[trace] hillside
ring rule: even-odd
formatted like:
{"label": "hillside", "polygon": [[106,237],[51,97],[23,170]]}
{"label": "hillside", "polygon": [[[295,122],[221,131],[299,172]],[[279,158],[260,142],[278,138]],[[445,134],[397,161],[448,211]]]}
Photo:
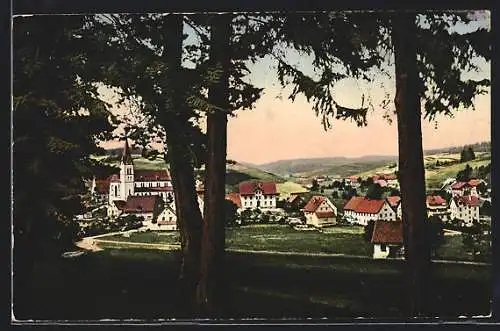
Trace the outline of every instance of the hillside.
{"label": "hillside", "polygon": [[[436,189],[440,188],[442,182],[449,177],[455,177],[457,173],[465,168],[468,163],[470,167],[474,168],[488,165],[491,161],[491,153],[487,152],[476,152],[476,159],[472,161],[460,163],[460,153],[438,153],[430,155],[426,155],[424,158],[426,182],[427,189]],[[370,169],[366,171],[357,173],[356,176],[363,177],[363,178],[380,173],[388,172],[392,170],[385,166],[381,166]],[[442,165],[435,165],[437,161]]]}
{"label": "hillside", "polygon": [[[268,172],[246,165],[237,162],[234,164],[227,164],[226,183],[227,189],[231,191],[242,181],[257,180],[267,182],[274,182],[281,183],[285,181],[283,178],[272,173]],[[137,154],[133,154],[132,156],[135,168],[142,170],[158,170],[166,168],[164,160],[159,157],[153,160],[147,159]],[[119,157],[107,156],[94,156],[95,159],[101,160],[110,165],[118,167],[120,161]],[[289,186],[284,186],[287,192],[289,190],[293,191],[295,190],[300,191],[301,189],[300,185],[293,187]],[[197,172],[199,176],[203,174],[203,169]]]}
{"label": "hillside", "polygon": [[289,160],[283,160],[253,166],[263,170],[281,175],[293,175],[305,177],[312,177],[322,175],[340,176],[344,177],[379,166],[394,163],[398,157],[394,156],[373,155],[354,158],[340,157],[316,158],[293,159]]}

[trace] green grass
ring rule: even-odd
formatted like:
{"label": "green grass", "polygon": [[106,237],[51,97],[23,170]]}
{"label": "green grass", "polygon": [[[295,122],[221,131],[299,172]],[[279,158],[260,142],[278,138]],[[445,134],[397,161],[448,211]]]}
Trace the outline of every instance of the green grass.
{"label": "green grass", "polygon": [[475,160],[464,163],[455,164],[450,166],[439,167],[435,170],[426,170],[426,184],[428,188],[439,188],[444,180],[449,177],[456,177],[457,173],[465,168],[468,163],[470,167],[474,168],[488,165],[492,161],[489,159],[485,160]]}
{"label": "green grass", "polygon": [[[261,225],[250,225],[226,229],[226,247],[233,249],[288,252],[327,253],[370,256],[371,252],[371,245],[364,242],[362,236],[363,228],[355,226],[337,227],[326,228],[323,233],[316,231],[297,231],[288,226],[282,225],[263,224]],[[103,237],[99,239],[116,241],[161,244],[179,244],[179,239],[178,232],[160,232],[150,231],[148,232],[134,232],[129,238],[118,235]]]}
{"label": "green grass", "polygon": [[473,261],[472,255],[467,253],[463,244],[463,236],[464,235],[460,234],[456,235],[445,236],[445,241],[442,246],[438,250],[438,257],[442,259],[450,260]]}
{"label": "green grass", "polygon": [[[231,249],[257,251],[312,253],[343,254],[370,257],[372,253],[372,246],[364,241],[362,237],[364,229],[359,226],[335,226],[322,229],[322,232],[314,231],[297,231],[286,225],[268,224],[255,224],[226,229],[226,248]],[[152,244],[179,245],[179,233],[175,231],[148,231],[131,233],[130,237],[125,237],[121,235],[115,235],[102,237],[99,239],[121,242],[126,242]],[[436,259],[464,261],[473,261],[472,256],[466,252],[462,242],[462,235],[446,235],[444,243],[438,248]],[[101,243],[100,246],[104,248],[117,248],[128,246],[112,243]],[[146,244],[144,248],[148,248]]]}
{"label": "green grass", "polygon": [[[361,260],[338,257],[271,256],[255,254],[228,252],[224,269],[227,305],[219,316],[237,318],[327,317],[331,318],[374,317],[401,317],[406,297],[404,263],[400,261]],[[22,296],[18,290],[14,292],[14,314],[19,319],[52,319],[85,320],[110,318],[123,319],[177,318],[185,316],[175,301],[176,296],[179,255],[175,252],[141,249],[107,249],[73,259],[60,259],[40,262],[34,272],[30,286]],[[491,292],[491,267],[440,264],[432,267],[428,310],[440,317],[455,318],[459,315],[489,314]]]}
{"label": "green grass", "polygon": [[292,182],[288,181],[286,182],[277,184],[277,189],[281,196],[285,196],[290,195],[290,193],[306,192],[308,191],[306,188],[299,184]]}

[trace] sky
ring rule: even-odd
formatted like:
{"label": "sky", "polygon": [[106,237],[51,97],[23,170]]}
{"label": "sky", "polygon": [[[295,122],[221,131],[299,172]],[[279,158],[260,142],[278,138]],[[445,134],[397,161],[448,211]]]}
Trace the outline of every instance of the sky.
{"label": "sky", "polygon": [[[387,111],[378,106],[388,92],[391,102],[394,96],[394,80],[377,77],[373,84],[364,84],[351,79],[341,81],[334,87],[333,94],[336,101],[342,105],[349,107],[361,107],[361,94],[370,95],[373,100],[374,109],[369,110],[366,127],[357,127],[355,123],[347,121],[333,120],[331,129],[325,131],[320,118],[316,116],[311,105],[301,95],[293,102],[287,98],[289,90],[281,90],[275,73],[272,69],[272,60],[266,58],[250,67],[252,73],[246,78],[257,86],[264,88],[264,93],[251,110],[238,110],[235,117],[228,120],[227,158],[238,161],[259,164],[285,159],[340,156],[353,157],[368,155],[398,155],[398,140],[396,119],[393,113],[394,106],[392,102]],[[476,97],[475,110],[469,109],[455,112],[455,117],[437,116],[435,123],[422,118],[423,148],[428,149],[464,145],[482,141],[489,141],[491,136],[491,114],[490,93]],[[289,53],[289,61],[308,70],[308,58],[295,53]],[[490,77],[489,64],[483,63],[481,75]],[[474,27],[457,26],[457,31],[466,31]],[[392,123],[382,117],[387,112],[390,116]],[[381,82],[385,87],[379,87]]]}

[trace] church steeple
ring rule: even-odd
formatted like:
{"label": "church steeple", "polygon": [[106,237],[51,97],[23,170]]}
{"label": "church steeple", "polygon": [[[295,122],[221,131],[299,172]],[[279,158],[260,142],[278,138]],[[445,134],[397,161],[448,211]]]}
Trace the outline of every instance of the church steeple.
{"label": "church steeple", "polygon": [[128,139],[129,138],[125,137],[125,143],[122,155],[121,162],[126,165],[133,165],[132,157],[128,143]]}

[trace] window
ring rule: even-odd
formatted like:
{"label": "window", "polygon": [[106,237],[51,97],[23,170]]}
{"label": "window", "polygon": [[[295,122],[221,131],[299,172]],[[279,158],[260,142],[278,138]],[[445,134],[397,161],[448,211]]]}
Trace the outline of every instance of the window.
{"label": "window", "polygon": [[381,250],[381,251],[386,252],[387,246],[384,244],[383,244],[380,246]]}

